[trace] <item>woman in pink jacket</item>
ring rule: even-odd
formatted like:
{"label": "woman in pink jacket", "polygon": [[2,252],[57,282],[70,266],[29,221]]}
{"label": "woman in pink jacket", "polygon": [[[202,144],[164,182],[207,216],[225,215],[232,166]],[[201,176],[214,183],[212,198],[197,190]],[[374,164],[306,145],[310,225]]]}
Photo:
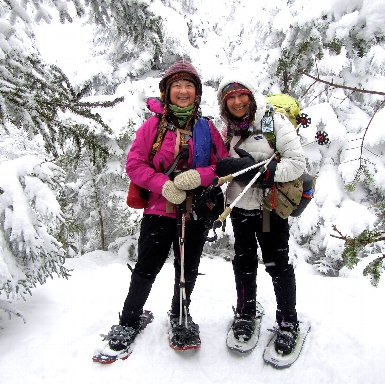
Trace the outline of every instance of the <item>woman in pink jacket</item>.
{"label": "woman in pink jacket", "polygon": [[[227,156],[227,151],[219,133],[210,121],[199,116],[199,107],[202,91],[201,81],[196,69],[188,62],[183,60],[175,63],[168,69],[159,84],[161,95],[160,99],[148,99],[147,106],[154,114],[139,128],[127,158],[126,171],[131,181],[149,191],[148,203],[144,210],[138,243],[138,259],[132,274],[129,291],[122,310],[119,326],[113,326],[107,337],[109,345],[104,355],[113,355],[113,359],[126,357],[130,351],[130,345],[141,330],[140,321],[144,306],[156,277],[167,259],[171,246],[173,246],[175,274],[174,292],[169,313],[170,321],[170,346],[175,349],[188,349],[200,347],[199,327],[192,320],[188,310],[190,299],[198,273],[199,263],[205,240],[205,227],[200,220],[194,220],[193,212],[186,221],[184,250],[184,269],[187,315],[187,319],[183,316],[183,323],[189,325],[183,329],[179,326],[180,304],[180,275],[181,271],[176,207],[186,203],[188,213],[190,192],[200,186],[209,186],[216,175],[215,171],[218,159]],[[183,147],[188,156],[175,161]],[[173,163],[177,163],[176,169],[170,173],[169,168]]]}

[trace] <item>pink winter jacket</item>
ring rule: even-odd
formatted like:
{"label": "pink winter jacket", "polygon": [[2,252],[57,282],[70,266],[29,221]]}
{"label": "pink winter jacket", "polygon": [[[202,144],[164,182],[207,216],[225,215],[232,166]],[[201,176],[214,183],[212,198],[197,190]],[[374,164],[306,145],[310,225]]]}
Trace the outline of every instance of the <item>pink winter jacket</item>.
{"label": "pink winter jacket", "polygon": [[[164,137],[161,147],[156,153],[152,160],[152,165],[149,164],[149,157],[156,135],[161,114],[163,113],[163,106],[158,99],[147,99],[147,107],[156,114],[145,121],[143,125],[137,130],[135,139],[128,154],[126,165],[126,172],[132,182],[150,191],[148,204],[144,210],[144,214],[154,214],[176,218],[176,211],[175,206],[172,213],[166,213],[166,200],[161,194],[163,186],[170,178],[161,172],[166,169],[171,165],[174,160],[175,147],[176,143],[176,135],[173,131],[167,130]],[[202,186],[209,186],[216,175],[215,171],[218,158],[228,157],[228,153],[220,134],[213,124],[209,120],[210,131],[213,144],[216,149],[216,155],[213,149],[211,150],[210,165],[205,167],[197,167],[196,169],[200,174]],[[189,150],[188,168],[191,169],[192,160],[194,151],[192,139],[188,140]]]}

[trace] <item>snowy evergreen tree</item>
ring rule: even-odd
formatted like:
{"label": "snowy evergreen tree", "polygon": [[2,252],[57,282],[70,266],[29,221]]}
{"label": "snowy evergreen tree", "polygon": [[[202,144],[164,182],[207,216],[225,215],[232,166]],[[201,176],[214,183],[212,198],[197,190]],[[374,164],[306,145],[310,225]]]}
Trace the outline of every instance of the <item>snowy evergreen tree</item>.
{"label": "snowy evergreen tree", "polygon": [[[90,83],[86,82],[81,88],[74,88],[64,73],[57,66],[45,64],[40,58],[33,39],[33,20],[38,21],[42,19],[49,21],[50,15],[41,2],[27,2],[8,1],[0,6],[0,97],[1,153],[2,157],[1,202],[0,212],[1,222],[1,266],[0,295],[11,300],[25,296],[37,282],[42,284],[54,273],[67,278],[68,272],[63,266],[66,254],[73,255],[76,249],[69,234],[79,228],[78,216],[75,221],[60,209],[59,201],[66,207],[64,187],[64,170],[51,163],[32,157],[19,157],[24,153],[34,152],[40,158],[48,157],[64,162],[63,155],[71,152],[74,160],[79,162],[83,153],[87,153],[88,167],[100,170],[100,164],[105,164],[109,155],[106,137],[112,132],[101,117],[92,110],[99,107],[111,107],[124,99],[120,97],[110,101],[83,102],[82,98],[90,93]],[[49,2],[57,7],[62,21],[72,21],[65,2]],[[99,215],[99,229],[104,230],[100,195],[96,195],[95,201],[91,200],[95,213]],[[4,298],[0,306],[8,312],[18,313]],[[84,9],[80,2],[74,1],[78,16],[82,16]],[[102,249],[106,241],[101,234],[99,243]],[[21,143],[27,138],[37,145]],[[99,187],[94,176],[94,190]],[[97,2],[93,2],[93,11],[96,11]],[[13,146],[11,150],[6,144],[11,142]],[[15,143],[15,137],[21,137]]]}
{"label": "snowy evergreen tree", "polygon": [[[282,44],[282,54],[278,61],[276,74],[280,77],[281,88],[300,98],[302,106],[308,106],[309,115],[316,104],[328,103],[333,109],[337,124],[332,125],[321,116],[314,116],[312,132],[325,130],[333,142],[323,148],[308,147],[304,149],[308,155],[310,171],[318,176],[317,190],[323,189],[322,183],[328,183],[330,198],[325,196],[316,201],[319,209],[318,228],[314,227],[309,231],[301,231],[299,243],[304,247],[308,245],[313,254],[308,260],[318,265],[318,270],[326,274],[336,274],[343,265],[352,266],[357,264],[351,256],[360,254],[360,258],[381,248],[381,236],[372,236],[372,240],[377,237],[376,246],[364,249],[363,242],[353,254],[351,244],[347,243],[345,251],[336,246],[332,228],[340,229],[346,238],[367,238],[369,234],[374,234],[373,219],[374,210],[361,211],[364,205],[375,207],[383,198],[382,178],[384,163],[380,155],[383,151],[383,139],[374,133],[381,114],[374,116],[383,101],[383,94],[385,59],[384,29],[382,23],[375,19],[367,17],[372,7],[378,6],[379,2],[370,5],[362,3],[353,6],[347,3],[336,9],[327,9],[312,13],[312,18],[304,19],[299,12],[306,12],[302,2],[292,2],[290,24]],[[348,203],[362,221],[355,225],[354,231],[348,230],[345,223],[340,221],[338,211],[342,214]],[[335,171],[335,185],[322,178],[323,171],[332,167]],[[322,214],[325,205],[333,204],[336,214],[334,218],[326,217]],[[362,121],[353,121],[351,117],[358,107],[363,111]],[[352,192],[352,185],[363,191],[360,200]],[[346,187],[344,195],[340,195],[337,189],[344,183]],[[306,141],[315,137],[300,130]],[[296,234],[296,225],[301,223],[303,217],[293,224]],[[370,127],[366,123],[372,116],[373,120]],[[283,32],[287,25],[280,25]]]}
{"label": "snowy evergreen tree", "polygon": [[120,239],[137,233],[139,221],[135,219],[135,213],[126,206],[126,199],[129,182],[125,172],[125,163],[127,148],[131,140],[132,128],[115,140],[105,140],[105,145],[110,148],[110,158],[106,161],[98,160],[94,163],[90,151],[84,150],[79,158],[75,160],[74,154],[69,151],[59,162],[66,170],[65,194],[60,199],[66,219],[66,225],[63,234],[66,244],[78,255],[99,249],[105,250],[116,249],[116,238]]}
{"label": "snowy evergreen tree", "polygon": [[107,51],[112,65],[116,68],[123,63],[131,63],[131,69],[128,74],[136,77],[153,69],[160,69],[162,58],[162,44],[163,40],[161,18],[149,10],[147,2],[139,1],[119,1],[115,2],[103,1],[95,1],[90,3],[93,11],[90,17],[91,21],[96,25],[96,31],[94,41],[98,51]]}
{"label": "snowy evergreen tree", "polygon": [[[62,187],[64,179],[64,173],[62,169],[50,162],[43,162],[36,157],[28,156],[0,163],[1,180],[0,185],[0,308],[9,300],[25,297],[37,283],[44,284],[47,278],[55,275],[68,278],[70,272],[63,266],[66,255],[62,245],[57,239],[57,235],[64,218],[55,193]],[[6,311],[10,311],[9,307],[5,306]]]}
{"label": "snowy evergreen tree", "polygon": [[[99,107],[110,107],[121,101],[122,98],[107,102],[88,104],[81,100],[89,90],[89,84],[77,90],[72,86],[64,73],[56,66],[43,63],[33,43],[33,39],[28,24],[24,24],[22,20],[28,19],[17,7],[18,15],[22,14],[24,19],[15,19],[14,26],[9,22],[14,16],[14,11],[8,12],[3,6],[0,10],[2,33],[0,37],[1,41],[0,58],[0,67],[2,75],[0,79],[0,125],[7,133],[9,124],[25,131],[30,139],[35,138],[37,134],[43,138],[46,152],[56,158],[69,139],[79,148],[86,146],[99,155],[106,156],[108,151],[99,144],[97,134],[101,127],[105,132],[110,132],[109,127],[104,123],[99,114],[92,112],[92,108]],[[75,121],[74,116],[94,122],[95,126],[87,125],[80,121]],[[71,116],[66,115],[69,111]]]}

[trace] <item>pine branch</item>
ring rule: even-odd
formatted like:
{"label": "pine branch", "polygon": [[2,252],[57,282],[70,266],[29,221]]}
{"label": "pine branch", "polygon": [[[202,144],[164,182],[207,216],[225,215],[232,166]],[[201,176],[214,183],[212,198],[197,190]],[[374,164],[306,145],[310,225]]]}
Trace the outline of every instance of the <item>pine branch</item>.
{"label": "pine branch", "polygon": [[358,88],[346,86],[323,80],[318,77],[313,76],[303,71],[298,71],[302,74],[318,82],[334,87],[362,93],[378,95],[385,96],[385,92],[376,91],[366,90],[362,88]]}
{"label": "pine branch", "polygon": [[356,160],[359,160],[359,166],[356,172],[356,174],[354,180],[346,187],[350,190],[354,190],[356,184],[360,179],[360,177],[363,173],[366,177],[367,184],[373,182],[373,178],[369,172],[369,171],[366,166],[367,161],[363,156],[363,152],[366,148],[364,147],[364,143],[365,137],[373,120],[375,116],[378,112],[385,104],[385,100],[383,100],[379,106],[376,109],[370,119],[364,131],[364,132],[363,136],[361,140],[360,151],[360,155],[358,159]]}
{"label": "pine branch", "polygon": [[24,323],[26,323],[26,320],[22,312],[20,311],[9,302],[5,300],[0,300],[0,309],[4,310],[7,313],[10,319],[12,314],[15,315],[23,320]]}
{"label": "pine branch", "polygon": [[[346,187],[350,190],[354,190],[356,184],[360,179],[361,175],[365,175],[365,182],[370,183],[374,181],[366,165],[367,161],[363,156],[363,152],[365,148],[364,143],[365,137],[373,120],[375,116],[378,112],[385,104],[385,98],[375,110],[370,119],[364,131],[363,136],[361,140],[360,151],[360,156],[355,160],[359,160],[359,166],[356,172],[354,180]],[[314,80],[316,80],[308,88],[306,92],[315,84],[319,82],[327,85],[328,87],[339,88],[352,91],[353,92],[369,94],[385,96],[385,92],[366,90],[365,89],[352,87],[336,84],[333,81],[331,82],[323,80],[319,76],[315,77],[303,71],[299,71],[304,75]],[[315,95],[314,99],[317,97]]]}
{"label": "pine branch", "polygon": [[[338,233],[338,236],[331,234],[330,236],[344,241],[345,243],[342,255],[343,263],[347,268],[352,269],[359,263],[360,259],[359,255],[367,245],[373,244],[385,240],[385,232],[381,231],[374,231],[364,230],[361,234],[354,238],[344,235],[337,229],[335,225],[332,225],[333,230]],[[383,256],[371,262],[363,271],[364,276],[370,275],[372,285],[377,286],[383,269],[383,260],[385,256]]]}
{"label": "pine branch", "polygon": [[[376,109],[371,117],[367,126],[364,131],[364,134],[362,138],[361,149],[361,154],[360,158],[362,157],[363,145],[365,138],[365,137],[370,126],[373,120],[373,119],[379,110],[384,106],[385,102],[385,100],[383,100],[379,106]],[[385,96],[385,93],[384,94]]]}
{"label": "pine branch", "polygon": [[1,117],[3,121],[7,120],[27,132],[32,131],[33,135],[40,134],[43,138],[47,152],[57,158],[59,148],[63,148],[66,140],[71,139],[79,150],[85,146],[96,151],[93,158],[100,156],[105,160],[109,150],[101,145],[97,136],[92,133],[92,127],[83,125],[81,131],[70,127],[80,125],[68,120],[64,122],[59,116],[59,111],[64,112],[68,111],[75,115],[80,116],[94,122],[103,128],[105,133],[111,135],[112,131],[99,114],[91,110],[95,108],[110,108],[123,101],[123,96],[110,101],[98,102],[89,102],[80,100],[90,90],[90,82],[77,92],[61,69],[54,65],[43,65],[38,58],[34,56],[24,58],[14,52],[11,60],[6,61],[6,66],[9,76],[4,79],[0,79],[0,98],[5,101],[1,105]]}
{"label": "pine branch", "polygon": [[380,280],[381,274],[382,274],[384,269],[384,265],[385,255],[382,255],[371,262],[366,266],[363,272],[364,277],[365,276],[371,276],[371,284],[376,287],[378,286]]}
{"label": "pine branch", "polygon": [[342,235],[337,229],[335,225],[332,225],[333,230],[337,232],[340,235],[338,236],[331,234],[329,235],[332,237],[343,240],[350,246],[355,247],[363,247],[369,244],[380,241],[384,241],[385,240],[385,236],[382,236],[385,232],[374,231],[370,231],[366,230],[356,237],[351,237],[346,235]]}

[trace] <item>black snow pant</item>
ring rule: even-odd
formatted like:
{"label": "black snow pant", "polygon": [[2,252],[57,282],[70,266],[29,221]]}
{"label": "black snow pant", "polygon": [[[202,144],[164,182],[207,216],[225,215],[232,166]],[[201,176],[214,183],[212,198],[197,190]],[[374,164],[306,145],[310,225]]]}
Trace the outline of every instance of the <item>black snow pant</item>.
{"label": "black snow pant", "polygon": [[[157,275],[160,271],[167,259],[172,245],[174,253],[174,266],[175,270],[174,291],[171,306],[171,312],[179,316],[180,304],[180,284],[181,262],[176,219],[155,215],[144,215],[141,224],[140,234],[138,242],[138,259],[132,274],[129,291],[125,301],[120,320],[121,325],[136,326]],[[186,306],[188,307],[190,303],[190,297],[194,287],[198,273],[198,269],[205,240],[204,235],[204,226],[200,221],[186,220],[184,251],[184,268],[186,299]]]}
{"label": "black snow pant", "polygon": [[276,319],[277,323],[297,321],[296,304],[296,286],[294,268],[289,262],[289,231],[288,220],[281,218],[273,212],[270,212],[270,232],[262,232],[262,211],[258,210],[250,211],[234,208],[231,213],[231,218],[235,240],[234,246],[235,254],[232,264],[234,272],[237,295],[237,313],[242,314],[255,314],[256,308],[256,297],[257,285],[256,281],[258,264],[257,248],[259,243],[265,268],[272,278],[277,304]]}

